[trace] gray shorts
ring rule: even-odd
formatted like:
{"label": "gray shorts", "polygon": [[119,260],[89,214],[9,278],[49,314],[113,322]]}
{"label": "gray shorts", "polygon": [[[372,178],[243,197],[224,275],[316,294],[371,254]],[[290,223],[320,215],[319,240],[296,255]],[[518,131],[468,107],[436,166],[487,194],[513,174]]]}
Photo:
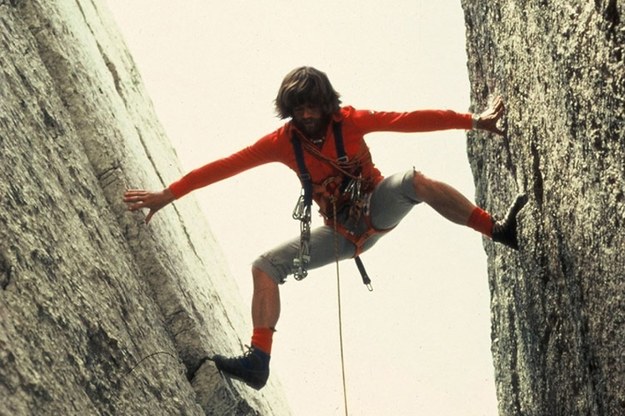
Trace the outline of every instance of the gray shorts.
{"label": "gray shorts", "polygon": [[[398,173],[386,178],[378,184],[371,194],[368,208],[372,224],[375,229],[382,230],[395,227],[418,202],[413,183],[414,171],[412,169],[404,173]],[[355,245],[340,234],[336,235],[332,226],[325,225],[311,230],[310,243],[310,261],[308,265],[308,271],[317,268],[333,263],[337,260],[341,260],[354,257],[356,250]],[[284,283],[288,275],[294,272],[293,260],[299,254],[300,236],[297,237],[261,255],[254,261],[253,266],[266,273],[279,283]],[[375,234],[366,241],[363,247],[363,251],[369,250],[384,234]],[[354,227],[358,229],[367,229],[364,218]]]}

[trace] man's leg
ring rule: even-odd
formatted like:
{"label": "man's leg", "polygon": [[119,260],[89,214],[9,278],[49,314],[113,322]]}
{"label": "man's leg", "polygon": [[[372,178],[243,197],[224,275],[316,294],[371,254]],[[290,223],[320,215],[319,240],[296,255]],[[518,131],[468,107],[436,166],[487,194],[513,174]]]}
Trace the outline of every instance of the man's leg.
{"label": "man's leg", "polygon": [[252,310],[253,332],[251,340],[251,346],[248,352],[242,356],[231,358],[216,354],[213,359],[218,369],[256,389],[261,389],[267,382],[269,375],[269,364],[273,339],[273,334],[280,315],[280,299],[278,282],[258,267],[253,267],[252,272],[254,285],[252,303]]}
{"label": "man's leg", "polygon": [[[253,265],[252,272],[254,284],[252,303],[252,311],[253,331],[250,350],[244,355],[239,357],[229,358],[217,354],[213,359],[218,369],[244,382],[255,389],[260,389],[266,384],[269,374],[269,365],[273,336],[280,314],[280,301],[279,286],[293,270],[293,259],[298,255],[300,238],[297,237],[273,249],[257,258]],[[354,245],[341,236],[336,236],[332,228],[325,226],[314,229],[311,233],[310,242],[311,259],[308,266],[309,270],[324,266],[334,261],[338,255],[340,259],[351,257],[354,253]]]}
{"label": "man's leg", "polygon": [[[475,205],[454,188],[449,185],[442,182],[431,179],[419,172],[415,172],[413,180],[416,195],[419,200],[429,205],[444,217],[453,222],[462,225],[467,225],[472,214],[478,207]],[[490,236],[490,232],[493,228],[491,223],[490,230],[485,230],[481,232]]]}
{"label": "man's leg", "polygon": [[253,333],[251,343],[252,347],[260,350],[269,355],[271,354],[271,350],[273,338],[273,334],[280,315],[280,302],[279,285],[274,279],[257,267],[253,267],[252,272],[254,285],[253,287],[252,310]]}
{"label": "man's leg", "polygon": [[274,332],[280,313],[280,299],[278,282],[258,267],[252,267],[253,285],[252,311],[253,331],[250,350],[243,356],[230,358],[217,354],[213,359],[218,369],[256,389],[261,389],[267,382],[269,375],[269,365]]}
{"label": "man's leg", "polygon": [[419,172],[415,172],[413,180],[416,195],[419,200],[425,202],[446,218],[455,223],[468,226],[491,238],[512,248],[519,249],[516,234],[516,216],[527,202],[527,196],[519,195],[511,206],[503,220],[495,222],[491,214],[475,205],[454,188],[447,184],[429,178]]}
{"label": "man's leg", "polygon": [[279,286],[275,280],[266,273],[257,267],[253,267],[252,272],[254,285],[253,289],[252,308],[252,319],[254,327],[275,328],[280,315],[280,301]]}

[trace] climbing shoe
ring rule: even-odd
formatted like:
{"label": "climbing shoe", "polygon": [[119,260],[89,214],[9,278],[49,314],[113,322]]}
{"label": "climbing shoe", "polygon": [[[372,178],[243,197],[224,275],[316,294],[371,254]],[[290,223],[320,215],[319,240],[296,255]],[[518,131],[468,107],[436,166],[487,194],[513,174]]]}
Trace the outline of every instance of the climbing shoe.
{"label": "climbing shoe", "polygon": [[243,382],[254,389],[258,390],[265,386],[269,376],[269,367],[270,355],[252,346],[248,350],[245,354],[239,357],[229,358],[219,355],[214,356],[213,360],[217,368],[226,375]]}
{"label": "climbing shoe", "polygon": [[495,222],[493,226],[492,240],[496,242],[501,243],[518,251],[517,230],[517,214],[525,205],[528,201],[528,197],[524,194],[520,194],[509,208],[507,213],[503,219]]}

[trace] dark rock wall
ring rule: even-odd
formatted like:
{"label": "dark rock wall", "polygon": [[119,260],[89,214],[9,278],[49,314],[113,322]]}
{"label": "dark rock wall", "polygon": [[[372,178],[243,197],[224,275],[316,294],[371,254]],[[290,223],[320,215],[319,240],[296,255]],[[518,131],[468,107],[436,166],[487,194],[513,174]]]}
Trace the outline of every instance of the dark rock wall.
{"label": "dark rock wall", "polygon": [[486,241],[492,308],[492,344],[500,415],[625,415],[625,23],[625,2],[619,1],[463,1],[467,34],[468,65],[474,108],[482,108],[491,96],[502,95],[507,103],[506,138],[470,133],[468,149],[476,184],[478,202],[496,212],[503,212],[517,191],[526,191],[531,199],[520,218],[520,252],[514,252]]}
{"label": "dark rock wall", "polygon": [[120,198],[127,187],[161,188],[181,175],[176,156],[158,121],[132,60],[107,12],[99,2],[87,0],[0,1],[0,415],[110,415],[289,414],[285,401],[275,381],[259,394],[238,386],[229,391],[210,362],[197,369],[201,358],[216,352],[241,352],[240,335],[247,337],[249,329],[236,288],[221,260],[221,253],[191,196],[162,211],[147,228],[143,223],[143,214],[129,214]]}

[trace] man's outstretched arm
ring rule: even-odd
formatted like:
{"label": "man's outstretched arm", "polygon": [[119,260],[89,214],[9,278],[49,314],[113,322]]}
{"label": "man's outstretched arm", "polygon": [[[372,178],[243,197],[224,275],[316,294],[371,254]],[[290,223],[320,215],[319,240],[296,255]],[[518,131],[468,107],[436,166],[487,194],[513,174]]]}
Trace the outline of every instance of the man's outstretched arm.
{"label": "man's outstretched arm", "polygon": [[505,109],[502,97],[496,97],[485,111],[479,114],[461,113],[450,110],[436,110],[428,109],[405,112],[396,112],[353,110],[352,119],[363,134],[374,132],[387,131],[411,133],[440,131],[440,130],[463,129],[467,130],[480,129],[500,135],[504,132],[496,126],[503,116]]}

